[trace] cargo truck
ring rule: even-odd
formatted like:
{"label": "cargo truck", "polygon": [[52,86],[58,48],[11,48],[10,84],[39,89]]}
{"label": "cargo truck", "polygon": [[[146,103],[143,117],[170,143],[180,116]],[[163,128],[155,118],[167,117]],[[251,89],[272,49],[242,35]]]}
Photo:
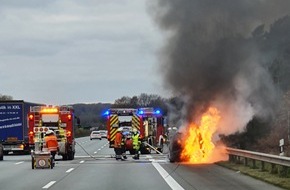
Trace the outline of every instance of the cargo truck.
{"label": "cargo truck", "polygon": [[[28,113],[30,109],[30,106],[41,105],[37,103],[26,102],[23,100],[2,100],[0,103],[0,143],[3,147],[3,155],[10,153],[8,152],[19,153],[30,153],[28,134]],[[1,152],[0,154],[0,160],[1,158]]]}

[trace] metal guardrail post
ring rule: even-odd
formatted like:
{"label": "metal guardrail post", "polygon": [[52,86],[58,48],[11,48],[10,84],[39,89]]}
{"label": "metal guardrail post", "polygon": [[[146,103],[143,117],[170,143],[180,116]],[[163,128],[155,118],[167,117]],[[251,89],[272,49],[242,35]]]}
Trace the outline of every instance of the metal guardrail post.
{"label": "metal guardrail post", "polygon": [[277,168],[275,164],[271,163],[271,167],[270,172],[272,174],[277,174],[278,173]]}
{"label": "metal guardrail post", "polygon": [[261,161],[261,169],[260,167],[261,171],[265,171],[265,162],[263,161]]}
{"label": "metal guardrail post", "polygon": [[[265,171],[265,162],[271,164],[270,173],[275,174],[280,173],[278,174],[282,177],[287,177],[287,172],[290,167],[290,157],[280,156],[262,153],[237,149],[229,148],[225,149],[228,151],[229,157],[232,160],[237,163],[239,163],[241,157],[244,158],[243,161],[244,165],[247,166],[249,165],[249,159],[253,160],[252,161],[252,167],[256,169],[256,161],[260,161],[261,163],[261,171]],[[277,165],[282,167],[283,168],[278,171]]]}
{"label": "metal guardrail post", "polygon": [[254,169],[258,168],[256,166],[256,160],[254,158],[252,161],[253,165],[252,163],[253,170]]}
{"label": "metal guardrail post", "polygon": [[247,166],[248,166],[248,158],[246,156],[244,159],[244,165]]}

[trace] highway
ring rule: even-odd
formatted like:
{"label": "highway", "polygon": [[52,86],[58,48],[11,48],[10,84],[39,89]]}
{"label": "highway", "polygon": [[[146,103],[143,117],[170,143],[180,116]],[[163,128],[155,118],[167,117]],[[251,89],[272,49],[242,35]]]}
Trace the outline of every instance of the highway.
{"label": "highway", "polygon": [[281,189],[271,185],[246,176],[234,171],[223,168],[214,164],[196,165],[172,163],[168,162],[166,155],[159,155],[154,153],[147,155],[141,155],[140,160],[133,160],[131,154],[126,161],[118,161],[113,158],[114,152],[108,146],[108,142],[106,139],[98,140],[89,140],[89,136],[76,139],[76,155],[74,160],[66,161],[60,159],[62,158],[57,156],[56,166],[52,169],[31,169],[31,155],[15,155],[11,154],[4,156],[4,161],[0,161],[0,190],[14,190],[18,189],[25,190],[37,190],[41,189],[58,190],[81,190],[91,189],[110,190],[114,189],[123,190],[131,189],[146,190],[186,189],[199,190],[273,190],[277,190]]}

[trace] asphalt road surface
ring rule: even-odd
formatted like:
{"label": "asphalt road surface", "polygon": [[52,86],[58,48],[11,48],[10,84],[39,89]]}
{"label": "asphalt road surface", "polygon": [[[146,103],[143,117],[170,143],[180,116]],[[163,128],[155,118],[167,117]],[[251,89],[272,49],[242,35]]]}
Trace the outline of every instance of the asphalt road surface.
{"label": "asphalt road surface", "polygon": [[57,157],[56,166],[52,169],[31,169],[31,155],[16,155],[10,154],[4,157],[4,161],[0,161],[0,190],[38,190],[42,189],[57,190],[89,190],[93,189],[108,190],[130,190],[134,189],[143,190],[163,190],[172,189],[181,190],[183,189],[202,190],[277,190],[281,189],[271,185],[213,164],[203,165],[194,165],[173,163],[169,163],[165,154],[161,155],[153,153],[148,155],[141,155],[139,160],[133,160],[131,154],[126,161],[115,161],[113,149],[108,148],[108,143],[106,139],[98,140],[90,140],[88,136],[76,139],[76,155],[74,160],[66,161],[61,160],[61,157]]}

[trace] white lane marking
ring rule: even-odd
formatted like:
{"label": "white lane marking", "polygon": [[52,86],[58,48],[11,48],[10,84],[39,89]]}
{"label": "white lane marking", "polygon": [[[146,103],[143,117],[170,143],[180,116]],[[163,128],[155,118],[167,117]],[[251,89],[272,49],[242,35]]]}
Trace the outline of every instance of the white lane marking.
{"label": "white lane marking", "polygon": [[155,160],[155,162],[162,163],[168,163],[168,161],[166,160]]}
{"label": "white lane marking", "polygon": [[102,150],[100,149],[99,149],[97,150]]}
{"label": "white lane marking", "polygon": [[19,162],[15,163],[15,165],[18,165],[24,163],[24,161]]}
{"label": "white lane marking", "polygon": [[81,161],[80,162],[80,163],[84,163],[86,161],[83,160]]}
{"label": "white lane marking", "polygon": [[47,189],[53,185],[55,182],[56,184],[56,181],[52,181],[50,182],[46,185],[41,188],[43,189]]}
{"label": "white lane marking", "polygon": [[65,172],[68,173],[74,170],[74,168],[70,168],[70,169]]}
{"label": "white lane marking", "polygon": [[146,158],[154,158],[150,155],[146,155]]}
{"label": "white lane marking", "polygon": [[97,154],[97,150],[96,152],[93,153],[96,154]]}
{"label": "white lane marking", "polygon": [[89,158],[91,156],[75,156],[75,158]]}
{"label": "white lane marking", "polygon": [[161,165],[155,162],[152,162],[152,164],[163,178],[167,184],[172,188],[170,189],[177,190],[184,190],[184,188],[177,183],[166,171],[162,166],[159,166]]}

